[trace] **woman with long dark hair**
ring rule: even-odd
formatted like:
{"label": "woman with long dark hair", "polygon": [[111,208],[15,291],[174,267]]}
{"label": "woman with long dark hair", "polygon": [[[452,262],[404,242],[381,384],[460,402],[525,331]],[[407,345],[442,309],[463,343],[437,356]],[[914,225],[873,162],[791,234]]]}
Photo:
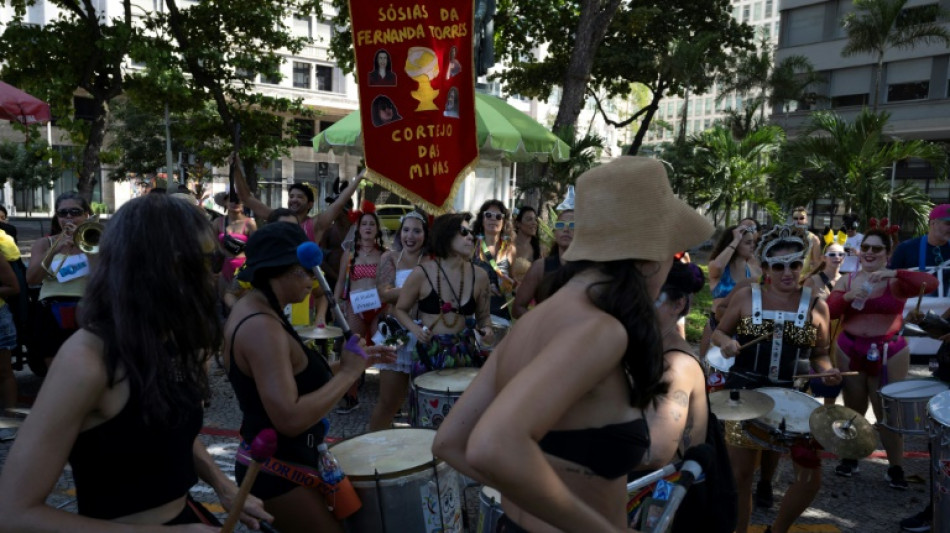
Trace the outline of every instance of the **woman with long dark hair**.
{"label": "woman with long dark hair", "polygon": [[65,340],[79,328],[76,319],[77,305],[84,293],[95,259],[78,248],[73,240],[73,232],[92,215],[91,207],[87,200],[75,192],[67,192],[57,198],[55,204],[55,215],[52,222],[50,235],[36,240],[31,251],[31,260],[26,273],[26,281],[31,285],[42,284],[31,322],[31,341],[29,347],[31,368],[44,360],[47,367]]}
{"label": "woman with long dark hair", "polygon": [[[129,201],[112,218],[101,239],[100,260],[89,281],[79,318],[82,328],[66,341],[51,367],[30,414],[20,430],[0,477],[0,531],[154,531],[159,525],[186,524],[174,530],[213,533],[221,525],[187,494],[199,477],[209,482],[227,507],[238,489],[216,466],[197,436],[204,420],[201,403],[208,386],[204,363],[218,346],[222,334],[214,314],[217,296],[208,260],[215,246],[215,234],[200,210],[168,195],[148,195]],[[79,510],[76,515],[47,506],[45,500],[67,461],[71,464]],[[270,520],[256,498],[251,498],[253,516]]]}
{"label": "woman with long dark hair", "polygon": [[[317,447],[325,439],[327,427],[322,421],[369,365],[392,361],[393,348],[382,346],[364,348],[369,357],[364,358],[348,349],[343,350],[339,367],[335,373],[321,355],[305,345],[283,313],[285,306],[303,301],[312,289],[313,273],[298,262],[297,247],[309,239],[298,225],[278,222],[264,226],[251,237],[246,250],[248,259],[237,279],[249,282],[253,287],[234,307],[225,326],[224,356],[229,378],[243,415],[240,433],[243,441],[236,458],[235,473],[239,482],[246,476],[248,445],[261,430],[271,428],[277,432],[277,449],[272,460],[278,465],[294,464],[316,469],[318,457]],[[260,473],[251,489],[251,493],[261,498],[267,510],[275,516],[275,528],[285,533],[319,531],[342,531],[342,526],[332,515],[318,490],[277,474],[280,468]]]}
{"label": "woman with long dark hair", "polygon": [[572,241],[574,233],[574,212],[572,208],[559,213],[558,218],[554,225],[554,241],[548,256],[534,261],[518,288],[512,307],[512,316],[517,319],[524,315],[533,301],[539,296],[538,292],[544,279],[558,270],[565,262],[562,257]]}
{"label": "woman with long dark hair", "polygon": [[541,258],[542,254],[538,233],[539,222],[536,210],[529,206],[522,206],[517,212],[514,223],[515,231],[514,248],[512,255],[511,276],[516,284],[520,284],[528,271],[533,262]]}
{"label": "woman with long dark hair", "polygon": [[[353,249],[343,255],[339,269],[340,274],[335,289],[335,298],[340,302],[345,318],[353,333],[369,340],[377,329],[379,317],[385,309],[385,305],[380,298],[377,286],[377,273],[382,254],[386,251],[383,241],[383,230],[373,204],[364,201],[360,210],[351,213],[355,229]],[[344,398],[343,403],[337,412],[343,414],[351,412],[359,407],[358,386],[354,385]]]}
{"label": "woman with long dark hair", "polygon": [[[678,398],[685,392],[665,381],[662,339],[657,323],[656,304],[676,252],[700,243],[714,230],[707,220],[673,195],[663,165],[652,158],[622,157],[582,174],[576,185],[576,232],[564,258],[570,261],[557,274],[554,293],[514,325],[440,427],[432,451],[462,473],[501,491],[506,531],[552,532],[557,531],[626,531],[626,474],[643,464],[671,462],[685,430],[688,406],[663,398]],[[662,413],[648,423],[644,410],[655,408]],[[628,194],[629,183],[637,183],[637,195]]]}
{"label": "woman with long dark hair", "polygon": [[408,277],[401,291],[393,315],[417,338],[412,376],[444,368],[481,366],[482,361],[477,344],[466,323],[467,319],[473,317],[485,343],[491,345],[493,338],[489,308],[489,286],[488,277],[483,270],[474,266],[471,259],[475,244],[474,235],[468,225],[471,215],[467,213],[443,215],[435,219],[430,230],[430,250],[435,259],[418,265]]}
{"label": "woman with long dark hair", "polygon": [[711,258],[708,267],[713,311],[704,330],[700,345],[700,356],[704,357],[709,345],[710,337],[717,327],[717,322],[714,314],[717,308],[729,295],[738,283],[752,279],[758,279],[761,275],[761,270],[756,263],[754,257],[756,242],[756,235],[751,223],[727,227],[720,237],[710,256]]}
{"label": "woman with long dark hair", "polygon": [[[377,279],[377,286],[383,303],[394,305],[398,302],[402,289],[413,270],[420,265],[431,260],[428,256],[428,223],[426,217],[417,211],[412,211],[403,216],[392,249],[384,253],[381,259]],[[416,346],[413,338],[398,348],[398,360],[393,364],[379,364],[379,397],[369,422],[369,431],[376,431],[390,428],[393,419],[406,398],[412,366],[412,352]],[[415,309],[410,309],[410,316],[416,316]]]}
{"label": "woman with long dark hair", "polygon": [[244,249],[250,236],[257,228],[256,223],[253,218],[247,217],[244,213],[244,206],[235,192],[228,196],[227,211],[224,217],[219,217],[214,223],[217,231],[220,247],[225,256],[220,276],[219,286],[222,295],[234,278],[235,272],[242,266],[246,259]]}
{"label": "woman with long dark hair", "polygon": [[507,207],[499,200],[492,199],[483,203],[471,227],[477,239],[475,246],[475,264],[483,269],[489,276],[491,291],[491,314],[506,320],[510,319],[510,314],[506,306],[514,287],[514,281],[511,277],[511,265],[513,249],[511,242],[511,224]]}

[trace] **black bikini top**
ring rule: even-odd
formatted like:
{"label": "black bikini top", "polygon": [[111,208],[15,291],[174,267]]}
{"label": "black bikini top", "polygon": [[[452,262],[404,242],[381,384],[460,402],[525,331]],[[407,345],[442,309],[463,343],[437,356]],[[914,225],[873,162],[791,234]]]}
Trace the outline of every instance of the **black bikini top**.
{"label": "black bikini top", "polygon": [[639,465],[650,445],[649,428],[644,418],[601,427],[573,430],[560,430],[550,431],[540,440],[539,445],[544,452],[586,467],[599,476],[609,479],[614,479],[626,475]]}
{"label": "black bikini top", "polygon": [[[429,284],[431,289],[430,293],[418,302],[418,311],[424,313],[432,315],[436,315],[440,314],[443,302],[436,287],[423,267],[422,270]],[[453,311],[464,316],[474,315],[476,310],[476,303],[474,297],[475,273],[473,267],[471,279],[471,290],[468,301],[457,310],[453,305]]]}

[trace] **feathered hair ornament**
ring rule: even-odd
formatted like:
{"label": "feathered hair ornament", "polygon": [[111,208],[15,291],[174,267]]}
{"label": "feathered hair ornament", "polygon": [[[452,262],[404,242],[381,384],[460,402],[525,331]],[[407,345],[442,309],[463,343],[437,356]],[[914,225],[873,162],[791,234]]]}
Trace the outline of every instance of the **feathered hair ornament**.
{"label": "feathered hair ornament", "polygon": [[352,210],[347,214],[352,224],[356,224],[360,219],[363,215],[368,213],[372,214],[376,212],[375,204],[365,199],[361,204],[359,210]]}
{"label": "feathered hair ornament", "polygon": [[888,218],[877,219],[873,217],[869,219],[868,229],[874,229],[882,231],[889,235],[894,236],[899,232],[900,226],[895,224],[891,225],[889,222]]}

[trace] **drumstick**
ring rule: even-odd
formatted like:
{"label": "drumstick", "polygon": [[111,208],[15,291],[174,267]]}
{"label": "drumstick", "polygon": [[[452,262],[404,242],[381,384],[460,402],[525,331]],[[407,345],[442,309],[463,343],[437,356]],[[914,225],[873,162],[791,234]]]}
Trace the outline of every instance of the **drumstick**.
{"label": "drumstick", "polygon": [[771,333],[766,333],[744,344],[739,346],[738,351],[740,351],[751,346],[769,338],[774,334]]}
{"label": "drumstick", "polygon": [[232,503],[230,512],[225,523],[222,527],[221,533],[231,533],[236,525],[241,514],[246,500],[252,486],[261,468],[261,463],[271,457],[275,453],[277,445],[277,435],[273,429],[268,428],[262,431],[255,437],[251,446],[250,455],[251,459],[248,465],[246,474]]}
{"label": "drumstick", "polygon": [[794,375],[792,379],[805,378],[816,378],[831,377],[835,375],[846,376],[856,376],[861,373],[857,371],[846,371],[836,374],[831,372],[827,372],[811,374],[806,374]]}
{"label": "drumstick", "polygon": [[917,304],[916,303],[915,314],[919,315],[922,298],[925,292],[925,289],[926,285],[922,285],[920,289],[920,291]]}

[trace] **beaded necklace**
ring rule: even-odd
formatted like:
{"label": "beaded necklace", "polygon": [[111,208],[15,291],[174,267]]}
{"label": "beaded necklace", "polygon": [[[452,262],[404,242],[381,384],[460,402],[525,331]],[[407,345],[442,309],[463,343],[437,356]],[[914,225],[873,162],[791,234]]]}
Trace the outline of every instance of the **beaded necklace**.
{"label": "beaded necklace", "polygon": [[[439,313],[439,317],[436,322],[441,321],[450,329],[455,327],[459,320],[461,315],[461,298],[464,293],[464,261],[461,265],[460,272],[460,285],[458,294],[455,292],[442,265],[441,259],[436,259],[437,265],[440,272],[436,272],[436,289],[440,304]],[[457,306],[454,310],[450,303],[443,300],[441,293],[441,277],[445,277],[451,296],[455,297]],[[451,323],[444,317],[447,312],[454,312],[455,316]]]}

